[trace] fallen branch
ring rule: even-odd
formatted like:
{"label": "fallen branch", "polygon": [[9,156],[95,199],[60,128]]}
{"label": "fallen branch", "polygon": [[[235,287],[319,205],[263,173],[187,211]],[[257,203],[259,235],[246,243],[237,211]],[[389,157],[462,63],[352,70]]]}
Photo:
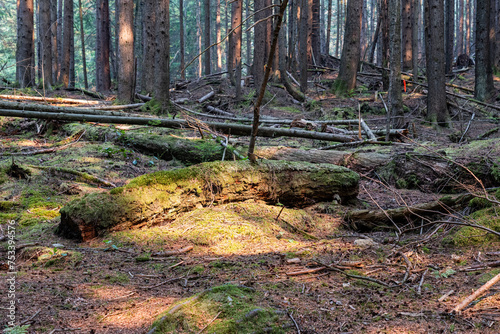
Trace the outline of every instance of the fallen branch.
{"label": "fallen branch", "polygon": [[87,173],[78,171],[71,169],[62,167],[42,166],[28,165],[28,167],[36,169],[45,170],[49,171],[50,172],[59,172],[71,174],[78,176],[84,179],[85,180],[106,186],[111,187],[116,187],[116,185],[110,182],[100,178],[91,175]]}
{"label": "fallen branch", "polygon": [[187,246],[178,250],[172,250],[159,253],[158,253],[154,255],[161,256],[167,256],[178,255],[186,253],[192,250],[194,247],[190,245],[191,246]]}
{"label": "fallen branch", "polygon": [[324,266],[322,267],[321,267],[310,269],[306,269],[298,271],[292,272],[287,272],[286,275],[289,276],[295,276],[307,274],[314,273],[315,273],[323,270],[327,268]]}
{"label": "fallen branch", "polygon": [[30,96],[10,95],[0,95],[0,99],[15,100],[37,101],[42,102],[62,103],[75,104],[99,104],[100,102],[101,101],[89,100],[83,100],[64,98],[54,98],[40,97]]}
{"label": "fallen branch", "polygon": [[204,96],[200,98],[197,102],[200,103],[202,103],[211,98],[215,96],[215,91],[212,91],[210,92]]}
{"label": "fallen branch", "polygon": [[459,313],[479,296],[488,290],[494,285],[498,282],[500,281],[500,274],[498,274],[490,280],[469,296],[466,298],[453,309],[453,312],[458,313]]}

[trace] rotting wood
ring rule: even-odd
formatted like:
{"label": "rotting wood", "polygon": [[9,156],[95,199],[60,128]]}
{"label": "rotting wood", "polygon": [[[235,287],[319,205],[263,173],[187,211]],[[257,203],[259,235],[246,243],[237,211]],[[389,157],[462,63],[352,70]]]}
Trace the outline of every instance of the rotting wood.
{"label": "rotting wood", "polygon": [[473,293],[466,298],[456,306],[453,310],[453,312],[457,313],[461,313],[461,311],[482,294],[487,291],[494,285],[498,282],[500,281],[500,274],[497,274],[496,276],[491,279]]}
{"label": "rotting wood", "polygon": [[272,202],[279,201],[285,205],[302,206],[324,201],[330,201],[337,197],[344,201],[357,197],[358,189],[359,175],[349,169],[333,165],[266,161],[255,165],[244,160],[234,162],[217,162],[200,164],[186,168],[143,175],[133,180],[126,186],[102,193],[93,193],[71,202],[61,209],[61,222],[57,230],[60,235],[82,241],[89,240],[110,230],[114,231],[155,225],[169,219],[175,219],[177,215],[201,205],[211,205],[215,203],[227,203],[252,199],[260,199]]}
{"label": "rotting wood", "polygon": [[286,275],[289,276],[296,276],[308,274],[315,273],[323,270],[327,268],[323,266],[324,267],[320,267],[311,269],[307,269],[291,272],[287,272]]}
{"label": "rotting wood", "polygon": [[199,99],[198,100],[197,102],[200,103],[202,103],[215,96],[215,91],[212,91],[210,92]]}
{"label": "rotting wood", "polygon": [[206,109],[210,112],[220,115],[232,117],[236,116],[233,113],[227,112],[215,107],[211,106],[207,105],[209,106],[206,106]]}
{"label": "rotting wood", "polygon": [[369,229],[383,228],[392,229],[396,227],[391,224],[407,224],[409,219],[438,214],[439,213],[447,213],[451,207],[466,206],[474,196],[467,194],[456,196],[447,196],[435,201],[409,206],[400,207],[395,209],[379,210],[359,210],[349,211],[345,218],[352,228],[357,229]]}
{"label": "rotting wood", "polygon": [[105,96],[102,94],[98,92],[95,92],[80,88],[72,87],[69,87],[64,89],[64,90],[69,91],[75,91],[80,92],[91,97],[103,100],[105,99]]}
{"label": "rotting wood", "polygon": [[[127,116],[122,116],[92,115],[57,113],[42,112],[21,110],[0,109],[0,116],[5,116],[31,118],[94,122],[102,123],[148,125],[156,127],[175,128],[189,128],[188,122],[184,120],[177,120],[157,118],[150,118]],[[353,137],[335,134],[321,133],[309,131],[303,131],[291,129],[286,129],[266,127],[259,127],[259,137],[279,137],[284,136],[342,142],[347,142],[354,141]],[[247,125],[226,123],[206,122],[205,124],[220,132],[235,135],[247,136],[251,135],[252,130],[252,126]]]}
{"label": "rotting wood", "polygon": [[42,102],[62,103],[75,104],[88,104],[93,105],[101,103],[101,101],[89,100],[84,100],[65,98],[55,98],[39,97],[31,96],[9,95],[0,95],[0,99],[15,100],[37,101]]}
{"label": "rotting wood", "polygon": [[96,177],[84,172],[77,171],[72,169],[61,167],[43,166],[27,165],[27,167],[35,169],[45,170],[53,173],[54,172],[60,172],[74,175],[78,176],[87,181],[94,182],[94,183],[101,184],[108,187],[116,187],[116,185],[110,182],[100,178]]}

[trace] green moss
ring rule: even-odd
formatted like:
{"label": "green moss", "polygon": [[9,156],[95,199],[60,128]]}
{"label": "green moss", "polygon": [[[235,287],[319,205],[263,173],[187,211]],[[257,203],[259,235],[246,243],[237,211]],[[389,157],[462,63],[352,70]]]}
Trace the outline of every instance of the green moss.
{"label": "green moss", "polygon": [[149,253],[144,253],[146,254],[142,254],[136,257],[135,260],[137,262],[146,262],[151,260],[151,254]]}
{"label": "green moss", "polygon": [[277,311],[270,308],[261,307],[253,301],[260,295],[252,289],[228,284],[212,288],[189,298],[181,300],[158,318],[153,325],[155,329],[153,333],[198,333],[207,325],[204,331],[208,333],[227,334],[239,333],[243,334],[256,333],[286,333],[286,327],[291,325],[286,313]]}
{"label": "green moss", "polygon": [[[499,244],[498,237],[483,230],[471,227],[462,227],[455,233],[446,237],[443,241],[444,244],[450,244],[456,246],[465,246],[480,245],[482,246],[494,244]],[[470,217],[473,221],[475,223],[491,229],[500,233],[500,218],[497,214],[495,206],[490,208],[487,208],[477,211],[470,215]]]}
{"label": "green moss", "polygon": [[29,247],[24,249],[21,256],[28,259],[32,259],[36,258],[37,260],[33,265],[48,267],[53,267],[55,266],[61,268],[68,267],[72,267],[83,259],[82,253],[75,251],[71,251],[62,249],[52,248],[38,246],[36,247]]}
{"label": "green moss", "polygon": [[115,194],[119,194],[123,193],[124,189],[124,187],[118,187],[114,188],[110,190],[110,194],[115,195]]}
{"label": "green moss", "polygon": [[128,274],[124,273],[118,273],[114,275],[112,274],[106,274],[104,277],[104,279],[113,284],[116,283],[120,283],[124,284],[129,282],[130,280],[130,278]]}
{"label": "green moss", "polygon": [[18,202],[8,201],[0,201],[0,211],[9,211],[16,207],[18,207],[20,204]]}
{"label": "green moss", "polygon": [[494,277],[500,273],[500,269],[494,269],[486,273],[481,274],[477,280],[479,284],[484,284],[491,280]]}

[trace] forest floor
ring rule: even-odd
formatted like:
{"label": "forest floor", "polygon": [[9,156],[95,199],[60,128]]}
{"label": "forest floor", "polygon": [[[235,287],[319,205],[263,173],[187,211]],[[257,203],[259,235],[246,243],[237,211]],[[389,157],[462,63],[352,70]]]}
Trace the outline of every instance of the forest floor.
{"label": "forest floor", "polygon": [[[368,172],[361,178],[358,202],[347,205],[328,206],[327,211],[318,204],[304,209],[288,208],[253,200],[197,209],[182,214],[175,220],[150,228],[113,232],[85,243],[79,243],[56,236],[54,232],[60,220],[58,210],[67,203],[86,194],[110,189],[66,173],[34,168],[29,165],[63,167],[86,172],[120,186],[137,176],[155,171],[183,167],[178,161],[164,161],[116,143],[83,139],[53,152],[34,154],[43,149],[52,147],[73,134],[65,132],[61,122],[47,122],[3,117],[0,133],[0,198],[3,202],[0,212],[0,236],[9,234],[9,222],[15,221],[16,255],[16,324],[30,325],[27,333],[147,333],[156,319],[178,301],[211,288],[228,283],[251,288],[252,306],[280,310],[286,316],[271,320],[289,333],[500,333],[500,289],[495,286],[458,316],[450,311],[463,299],[500,272],[483,264],[498,260],[499,242],[479,231],[458,242],[459,226],[444,227],[431,236],[432,227],[398,236],[393,232],[382,231],[361,233],[350,229],[343,220],[346,211],[356,208],[390,208],[400,206],[399,197],[409,204],[422,203],[441,196],[422,189],[397,189],[392,185],[385,185]],[[374,99],[373,79],[361,77],[360,89],[349,98],[337,98],[319,90],[309,96],[317,101],[306,106],[294,103],[282,89],[272,86],[263,113],[268,116],[317,120],[326,116],[342,119],[357,119],[360,102],[362,116],[373,129],[385,127],[386,120],[382,102]],[[455,145],[468,126],[471,113],[454,110],[450,128],[436,129],[425,121],[425,95],[421,88],[409,84],[404,99],[410,138],[399,140],[410,145],[426,145],[436,150]],[[212,309],[199,309],[196,302],[178,320],[176,333],[215,333],[211,328],[224,319],[225,314]],[[464,144],[499,126],[499,112],[478,111],[463,140]],[[0,242],[0,328],[7,326],[8,282],[7,241]],[[330,144],[315,140],[291,138],[261,139],[256,145],[316,148]],[[232,94],[225,83],[208,85],[191,93],[173,93],[173,100],[184,97],[195,100],[214,88],[218,95]],[[197,136],[198,132],[116,125],[117,131],[141,131],[188,137]],[[28,178],[8,176],[7,172],[13,161],[31,172]],[[227,110],[241,110],[241,115],[251,112],[251,104],[245,99],[239,105],[218,103]],[[470,71],[456,76],[454,84],[471,88],[474,74]],[[362,278],[350,278],[340,272],[377,279],[388,287]],[[488,219],[499,222],[498,207],[488,211]],[[471,104],[456,100],[466,110],[472,110]],[[318,71],[318,80],[332,78]],[[249,138],[240,138],[238,142],[243,148]],[[296,272],[317,268],[315,272],[300,274]],[[265,333],[267,322],[255,333]],[[497,131],[487,139],[500,138]],[[372,146],[355,150],[376,150]],[[219,303],[233,303],[231,297]],[[245,93],[250,97],[252,89],[246,88]],[[374,241],[362,246],[363,239]],[[172,254],[183,247],[185,252]],[[318,81],[317,88],[327,84]],[[333,269],[324,265],[337,264]]]}

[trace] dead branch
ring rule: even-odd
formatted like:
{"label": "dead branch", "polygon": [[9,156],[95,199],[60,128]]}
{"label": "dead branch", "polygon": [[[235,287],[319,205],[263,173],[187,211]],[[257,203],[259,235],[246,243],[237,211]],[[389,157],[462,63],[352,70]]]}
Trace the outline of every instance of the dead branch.
{"label": "dead branch", "polygon": [[215,96],[215,91],[212,91],[210,92],[199,99],[198,100],[197,102],[200,103],[202,103],[211,98]]}
{"label": "dead branch", "polygon": [[494,285],[498,282],[500,281],[500,274],[498,274],[490,280],[473,293],[466,298],[453,309],[453,312],[457,313],[461,313],[461,311],[482,294],[488,290]]}
{"label": "dead branch", "polygon": [[287,272],[286,275],[289,276],[295,276],[307,274],[314,273],[315,273],[323,270],[327,268],[325,266],[321,267],[318,267],[318,268],[299,270],[301,271]]}
{"label": "dead branch", "polygon": [[9,95],[0,95],[0,99],[15,100],[37,101],[42,102],[62,103],[75,104],[91,104],[95,105],[100,103],[100,101],[88,100],[82,100],[66,98],[55,98],[39,97],[31,96]]}
{"label": "dead branch", "polygon": [[50,172],[59,172],[76,175],[84,179],[85,180],[106,186],[111,187],[116,187],[116,185],[110,182],[100,178],[91,175],[87,173],[78,171],[71,169],[62,167],[42,166],[28,165],[28,167],[36,169],[45,170],[49,171]]}

